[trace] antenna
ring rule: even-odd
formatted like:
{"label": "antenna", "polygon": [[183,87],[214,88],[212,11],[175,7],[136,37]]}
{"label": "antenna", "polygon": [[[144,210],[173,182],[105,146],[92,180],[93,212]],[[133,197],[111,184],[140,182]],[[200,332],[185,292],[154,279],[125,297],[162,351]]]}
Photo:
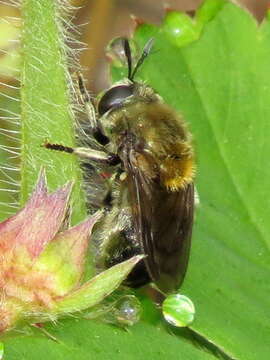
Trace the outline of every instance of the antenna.
{"label": "antenna", "polygon": [[131,80],[132,80],[132,60],[131,51],[128,39],[124,38],[123,40],[123,44],[125,55],[127,60],[128,68],[128,79]]}
{"label": "antenna", "polygon": [[132,81],[133,81],[135,75],[140,66],[141,66],[146,58],[149,54],[152,48],[154,42],[154,38],[150,38],[144,47],[141,55],[135,66],[135,67],[132,72],[131,77],[128,78]]}
{"label": "antenna", "polygon": [[132,69],[132,60],[131,51],[128,39],[124,38],[123,41],[123,46],[125,54],[126,60],[127,58],[128,72],[128,79],[132,81],[133,82],[134,77],[137,71],[151,51],[154,42],[154,38],[150,38],[144,47],[142,53],[133,70]]}

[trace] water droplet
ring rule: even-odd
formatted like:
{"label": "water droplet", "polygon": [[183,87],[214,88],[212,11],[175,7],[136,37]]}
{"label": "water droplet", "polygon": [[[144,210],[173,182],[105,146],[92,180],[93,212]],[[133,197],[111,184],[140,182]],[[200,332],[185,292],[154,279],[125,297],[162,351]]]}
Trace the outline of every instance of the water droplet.
{"label": "water droplet", "polygon": [[[115,66],[120,67],[124,66],[125,67],[127,66],[127,62],[123,45],[123,37],[120,37],[113,39],[109,45],[106,50],[106,54],[111,60]],[[136,45],[134,41],[129,39],[129,43],[131,48],[131,54],[134,62],[137,57],[138,55],[138,50]]]}
{"label": "water droplet", "polygon": [[173,294],[168,296],[164,301],[162,305],[162,309],[165,320],[169,323],[177,327],[184,327],[189,325],[193,322],[195,313],[195,308],[193,302],[189,298],[184,295],[177,294]]}
{"label": "water droplet", "polygon": [[123,295],[116,300],[112,301],[111,299],[103,304],[95,307],[90,310],[86,315],[85,313],[85,318],[90,320],[93,319],[99,319],[102,321],[124,327],[132,326],[140,320],[142,309],[140,301],[133,295]]}
{"label": "water droplet", "polygon": [[140,302],[135,296],[131,295],[126,295],[119,299],[114,305],[113,310],[113,314],[115,318],[117,321],[117,323],[123,326],[131,326],[138,322],[139,321],[141,316],[142,310]]}

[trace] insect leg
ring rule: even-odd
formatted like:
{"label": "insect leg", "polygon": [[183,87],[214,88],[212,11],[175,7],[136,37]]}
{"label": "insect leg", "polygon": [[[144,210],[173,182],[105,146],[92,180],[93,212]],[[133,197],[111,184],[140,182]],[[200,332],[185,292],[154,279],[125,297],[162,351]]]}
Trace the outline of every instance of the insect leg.
{"label": "insect leg", "polygon": [[109,141],[109,137],[105,136],[102,130],[101,124],[99,123],[97,118],[96,113],[95,107],[87,91],[82,77],[80,73],[77,73],[79,90],[80,92],[83,103],[90,122],[90,126],[93,136],[100,144],[105,145],[110,142]]}
{"label": "insect leg", "polygon": [[47,149],[65,152],[67,153],[74,154],[82,158],[88,159],[94,161],[107,164],[112,166],[120,163],[120,158],[115,154],[111,153],[107,153],[104,151],[92,150],[94,149],[80,147],[74,148],[58,144],[45,143],[44,145]]}
{"label": "insect leg", "polygon": [[80,157],[99,162],[103,162],[108,164],[109,165],[116,165],[120,163],[120,158],[115,154],[111,153],[107,153],[103,151],[99,151],[87,148],[74,148],[74,149],[73,153],[79,156]]}

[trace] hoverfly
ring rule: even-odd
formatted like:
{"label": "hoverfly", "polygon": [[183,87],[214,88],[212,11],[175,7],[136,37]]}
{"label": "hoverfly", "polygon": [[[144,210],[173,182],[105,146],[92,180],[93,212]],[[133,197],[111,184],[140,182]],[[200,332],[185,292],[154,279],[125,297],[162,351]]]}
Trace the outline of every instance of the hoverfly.
{"label": "hoverfly", "polygon": [[133,68],[130,46],[127,39],[123,39],[123,47],[128,68],[127,78],[116,83],[106,91],[95,106],[92,102],[86,90],[81,77],[79,77],[79,87],[89,114],[89,125],[92,135],[103,147],[102,152],[89,148],[73,148],[56,144],[45,143],[46,148],[72,153],[95,162],[108,164],[115,169],[110,188],[105,197],[106,202],[103,218],[94,231],[94,240],[97,245],[97,266],[103,270],[136,254],[146,254],[144,260],[136,266],[126,281],[128,286],[137,287],[153,282],[164,294],[176,291],[182,283],[188,263],[192,231],[194,204],[194,186],[193,182],[195,171],[194,154],[191,142],[191,136],[186,127],[184,120],[147,84],[134,80],[137,71],[150,52],[153,40],[148,41],[138,61]]}

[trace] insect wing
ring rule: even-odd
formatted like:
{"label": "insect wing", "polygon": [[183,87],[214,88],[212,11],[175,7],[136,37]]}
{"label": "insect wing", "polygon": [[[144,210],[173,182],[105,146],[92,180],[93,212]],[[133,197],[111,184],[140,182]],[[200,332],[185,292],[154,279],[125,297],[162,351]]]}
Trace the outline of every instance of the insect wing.
{"label": "insect wing", "polygon": [[147,178],[144,172],[138,167],[134,165],[134,150],[127,145],[124,154],[124,163],[127,174],[127,178],[136,234],[146,256],[145,261],[148,271],[152,279],[161,291],[168,293],[177,290],[181,284],[184,278],[188,262],[190,247],[193,220],[194,202],[194,187],[193,183],[188,184],[185,188],[178,191],[169,191],[163,187],[157,182]]}

